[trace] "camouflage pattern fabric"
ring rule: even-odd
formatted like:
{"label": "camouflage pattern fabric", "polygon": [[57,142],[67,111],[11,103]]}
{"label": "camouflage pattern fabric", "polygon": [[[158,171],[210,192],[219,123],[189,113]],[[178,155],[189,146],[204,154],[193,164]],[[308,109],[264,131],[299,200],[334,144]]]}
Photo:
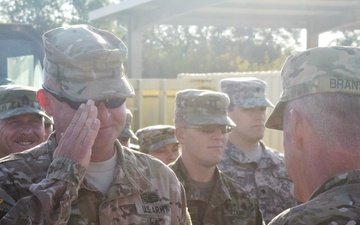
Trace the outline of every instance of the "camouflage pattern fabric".
{"label": "camouflage pattern fabric", "polygon": [[[188,206],[193,225],[250,225],[255,224],[259,225],[263,224],[261,213],[255,200],[238,184],[225,175],[216,168],[215,173],[215,186],[212,192],[210,200],[201,198],[202,194],[198,190],[192,182],[180,157],[173,163],[168,166],[175,172],[185,189]],[[194,218],[198,218],[199,207],[201,207],[205,204],[207,206],[203,220],[199,221]]]}
{"label": "camouflage pattern fabric", "polygon": [[146,150],[152,152],[150,151],[155,151],[164,146],[168,144],[174,143],[178,143],[178,142],[175,136],[175,127],[170,125],[152,125],[154,126],[150,126],[137,130],[136,134],[138,137],[139,150],[142,151]]}
{"label": "camouflage pattern fabric", "polygon": [[37,92],[37,89],[32,87],[17,85],[2,85],[0,88],[0,119],[6,119],[14,116],[31,113],[32,114],[37,114],[44,117],[46,121],[47,120],[51,120],[46,114],[40,105],[38,101],[36,96]]}
{"label": "camouflage pattern fabric", "polygon": [[296,207],[286,210],[271,221],[269,225],[321,225],[325,224],[332,225],[351,225],[360,224],[360,170],[354,170],[339,174],[327,180],[315,191],[307,202]]}
{"label": "camouflage pattern fabric", "polygon": [[[70,160],[63,158],[52,159],[52,155],[57,145],[54,133],[47,142],[32,149],[23,152],[10,155],[0,160],[0,189],[8,194],[0,199],[0,214],[5,216],[1,218],[0,224],[62,224],[85,225],[134,224],[145,225],[152,224],[157,225],[188,224],[186,212],[186,204],[184,190],[173,172],[159,161],[151,159],[148,155],[132,151],[121,146],[119,142],[114,143],[118,153],[118,165],[115,169],[114,180],[106,196],[87,183],[84,177],[86,172],[84,168]],[[13,207],[9,195],[16,203]]]}
{"label": "camouflage pattern fabric", "polygon": [[283,211],[298,204],[298,201],[292,196],[292,183],[286,172],[283,155],[280,153],[265,146],[263,142],[259,141],[263,150],[261,159],[257,164],[246,157],[245,154],[237,149],[234,144],[228,141],[221,163],[219,165],[219,169],[240,184],[244,189],[250,193],[252,197],[258,200],[260,209],[262,213],[265,223],[267,223],[278,214]]}
{"label": "camouflage pattern fabric", "polygon": [[125,98],[134,96],[134,91],[132,86],[124,75],[123,63],[127,54],[127,47],[119,38],[107,31],[98,29],[88,25],[71,25],[73,26],[55,28],[43,34],[43,41],[45,50],[44,65],[44,71],[45,75],[53,76],[60,85],[61,89],[61,95],[68,99],[75,101],[87,101],[89,98],[95,101],[110,98],[122,97]]}
{"label": "camouflage pattern fabric", "polygon": [[267,84],[263,81],[254,77],[244,77],[242,78],[228,78],[220,80],[221,87],[221,91],[228,94],[232,104],[239,107],[243,108],[260,107],[274,107],[272,103],[266,97],[265,91]]}
{"label": "camouflage pattern fabric", "polygon": [[339,92],[353,94],[360,94],[360,79],[359,75],[360,67],[360,48],[350,47],[332,46],[334,47],[323,47],[313,48],[308,50],[288,57],[283,66],[281,73],[283,89],[280,99],[271,115],[269,117],[266,123],[266,127],[274,129],[282,130],[283,113],[286,102],[312,94],[330,92]]}
{"label": "camouflage pattern fabric", "polygon": [[183,120],[187,124],[198,125],[202,125],[215,124],[236,126],[234,122],[227,116],[227,109],[230,103],[230,99],[226,94],[219,92],[207,90],[190,89],[186,89],[176,93],[175,99],[176,103],[175,112],[175,123],[179,120]]}
{"label": "camouflage pattern fabric", "polygon": [[131,128],[131,124],[132,122],[133,116],[130,110],[128,109],[126,109],[126,122],[124,127],[122,131],[119,136],[119,138],[132,138],[136,140],[138,140],[138,138],[134,133]]}

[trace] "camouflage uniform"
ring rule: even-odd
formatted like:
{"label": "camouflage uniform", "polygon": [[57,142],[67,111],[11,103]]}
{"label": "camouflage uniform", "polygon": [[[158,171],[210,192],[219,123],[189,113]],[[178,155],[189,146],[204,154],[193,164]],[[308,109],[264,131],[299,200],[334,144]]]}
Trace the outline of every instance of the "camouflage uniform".
{"label": "camouflage uniform", "polygon": [[51,119],[44,111],[37,100],[36,95],[37,89],[32,87],[25,86],[19,85],[2,85],[0,88],[0,120],[6,119],[11,117],[20,115],[25,114],[35,114],[39,115],[43,117],[45,121],[51,121]]}
{"label": "camouflage uniform", "polygon": [[[104,143],[108,147],[114,146],[115,158],[113,178],[110,182],[110,188],[102,192],[94,186],[97,179],[92,180],[87,176],[89,171],[79,163],[63,157],[53,157],[56,148],[65,151],[57,143],[56,135],[60,135],[60,129],[56,130],[44,144],[20,153],[14,154],[0,160],[0,206],[2,214],[7,214],[1,219],[0,224],[77,224],[90,225],[101,224],[105,225],[114,224],[183,224],[187,223],[185,194],[182,186],[174,174],[168,167],[144,154],[123,148],[117,140],[112,143]],[[47,32],[43,35],[43,39],[46,53],[44,61],[44,76],[51,81],[46,80],[41,93],[51,96],[59,102],[66,101],[67,107],[63,112],[69,112],[70,108],[75,110],[83,103],[90,99],[94,101],[100,100],[104,107],[108,108],[107,104],[112,104],[110,100],[114,99],[122,105],[115,105],[116,110],[124,104],[122,100],[134,96],[133,88],[124,75],[123,68],[123,62],[127,52],[127,48],[121,40],[109,32],[97,29],[87,25],[74,25],[67,27],[60,27]],[[66,122],[61,121],[61,115],[57,114],[58,123],[66,127]],[[45,86],[56,82],[57,91]],[[113,113],[118,116],[122,113],[120,110]],[[58,136],[59,142],[67,142]]]}
{"label": "camouflage uniform", "polygon": [[[132,130],[131,128],[131,124],[132,122],[133,116],[130,110],[128,109],[126,109],[126,121],[124,129],[123,129],[118,138],[127,138],[132,139],[137,141],[138,139],[138,138]],[[135,150],[139,150],[139,146],[135,144],[130,141],[129,146],[129,148]]]}
{"label": "camouflage uniform", "polygon": [[115,170],[113,182],[106,196],[87,183],[86,178],[81,182],[85,175],[86,170],[72,161],[64,158],[53,160],[52,155],[57,145],[53,134],[46,143],[32,150],[8,156],[0,160],[0,188],[13,198],[16,204],[12,207],[9,199],[2,197],[0,207],[1,214],[9,213],[1,219],[1,224],[29,224],[33,223],[40,224],[72,224],[77,225],[82,224],[86,225],[101,224],[105,225],[117,224],[185,224],[186,216],[184,192],[174,174],[160,162],[151,159],[145,154],[133,152],[123,147],[117,142],[116,146],[118,155],[118,165]]}
{"label": "camouflage uniform", "polygon": [[[211,182],[203,187],[191,179],[184,164],[184,155],[192,151],[198,150],[186,148],[183,151],[181,156],[173,163],[168,166],[175,172],[186,191],[186,197],[191,218],[193,224],[196,225],[241,224],[263,224],[262,216],[257,203],[241,186],[220,171],[215,160],[212,165],[208,165],[210,173],[214,169],[213,177]],[[175,122],[177,129],[183,126],[191,127],[212,126],[216,125],[233,127],[236,124],[227,116],[227,108],[230,102],[228,96],[224,93],[212,91],[191,89],[178,92],[176,96]],[[227,130],[222,130],[222,136],[210,136],[215,139],[223,138],[224,144],[227,139]],[[205,133],[212,135],[214,131],[205,131]],[[220,161],[220,157],[216,160]],[[192,141],[188,139],[185,141]],[[187,143],[183,143],[183,146]]]}
{"label": "camouflage uniform", "polygon": [[[335,46],[333,47],[321,47],[310,49],[289,57],[284,64],[281,72],[283,87],[282,95],[273,112],[269,117],[266,123],[266,127],[279,130],[283,130],[283,122],[285,106],[289,101],[318,93],[345,93],[349,95],[360,95],[360,81],[359,77],[360,63],[360,48]],[[359,191],[360,185],[360,168],[347,171],[340,171],[338,175],[333,174],[326,180],[313,192],[308,201],[296,207],[286,210],[271,221],[270,225],[287,224],[305,225],[314,224],[360,224],[360,195]],[[349,138],[349,142],[353,141]]]}
{"label": "camouflage uniform", "polygon": [[[219,165],[219,169],[237,182],[255,198],[258,200],[260,209],[262,212],[264,220],[267,223],[278,214],[284,210],[298,204],[298,201],[292,196],[292,183],[287,174],[284,161],[284,156],[279,152],[266,146],[263,142],[259,141],[261,147],[262,153],[260,160],[257,163],[250,159],[229,140],[222,160]],[[259,107],[273,107],[273,105],[266,97],[265,89],[267,84],[263,81],[253,77],[246,77],[244,78],[227,78],[221,80],[221,88],[224,93],[227,93],[233,106],[244,108]]]}
{"label": "camouflage uniform", "polygon": [[313,193],[308,202],[285,211],[272,220],[269,225],[276,225],[281,224],[288,225],[331,224],[344,224],[351,225],[360,224],[360,196],[359,192],[360,186],[360,169],[358,170],[354,170],[339,174],[329,179],[325,182]]}
{"label": "camouflage uniform", "polygon": [[177,139],[175,137],[175,127],[170,125],[152,125],[154,126],[150,126],[137,130],[136,134],[138,137],[139,150],[143,152],[150,151],[148,152],[155,151],[163,146],[168,145],[166,144],[178,143]]}
{"label": "camouflage uniform", "polygon": [[269,222],[273,218],[285,209],[292,207],[298,204],[296,200],[292,195],[292,183],[287,174],[286,168],[285,167],[283,154],[264,145],[264,143],[260,142],[263,151],[261,159],[257,164],[254,162],[249,160],[244,153],[240,151],[229,141],[228,141],[226,149],[219,167],[220,170],[236,181],[255,198],[258,200],[265,222]]}
{"label": "camouflage uniform", "polygon": [[[239,225],[243,224],[249,225],[254,224],[263,225],[262,216],[256,201],[238,184],[221,172],[216,167],[215,174],[215,185],[211,195],[211,200],[203,199],[202,195],[192,183],[180,157],[178,160],[169,166],[175,173],[185,188],[187,203],[193,225],[198,225],[202,224],[211,225]],[[197,217],[197,213],[204,203],[208,205],[203,219]]]}
{"label": "camouflage uniform", "polygon": [[128,109],[126,109],[126,121],[125,126],[121,133],[120,133],[119,137],[132,138],[136,140],[138,140],[138,138],[134,133],[131,128],[131,125],[133,116],[130,110]]}

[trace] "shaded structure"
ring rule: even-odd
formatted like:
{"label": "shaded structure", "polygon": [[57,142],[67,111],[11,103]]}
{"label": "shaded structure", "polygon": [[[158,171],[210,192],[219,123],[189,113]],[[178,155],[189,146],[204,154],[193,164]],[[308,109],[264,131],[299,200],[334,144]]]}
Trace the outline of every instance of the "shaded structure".
{"label": "shaded structure", "polygon": [[250,27],[263,28],[303,28],[307,30],[307,48],[318,46],[318,35],[327,31],[334,30],[355,29],[360,27],[360,0],[126,0],[116,4],[110,5],[93,11],[89,13],[89,20],[118,20],[119,23],[127,27],[128,43],[129,47],[128,68],[128,76],[132,78],[142,78],[142,72],[141,31],[147,27],[160,24],[177,25],[220,26]]}

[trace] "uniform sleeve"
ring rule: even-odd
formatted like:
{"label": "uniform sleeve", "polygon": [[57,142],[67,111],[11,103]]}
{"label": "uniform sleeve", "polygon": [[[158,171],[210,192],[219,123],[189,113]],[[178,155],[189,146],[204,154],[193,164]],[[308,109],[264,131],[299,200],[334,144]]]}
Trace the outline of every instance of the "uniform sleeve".
{"label": "uniform sleeve", "polygon": [[85,175],[86,169],[73,161],[63,158],[56,158],[50,165],[48,169],[46,178],[38,183],[30,185],[29,188],[32,194],[26,197],[20,199],[14,204],[0,221],[0,224],[49,224],[66,224],[70,216],[71,208],[71,204],[77,199],[79,187]]}
{"label": "uniform sleeve", "polygon": [[192,225],[192,223],[189,211],[188,210],[186,199],[185,190],[182,184],[179,181],[179,183],[181,187],[181,191],[182,205],[182,210],[183,214],[182,216],[183,220],[181,221],[184,221],[180,224],[188,225]]}

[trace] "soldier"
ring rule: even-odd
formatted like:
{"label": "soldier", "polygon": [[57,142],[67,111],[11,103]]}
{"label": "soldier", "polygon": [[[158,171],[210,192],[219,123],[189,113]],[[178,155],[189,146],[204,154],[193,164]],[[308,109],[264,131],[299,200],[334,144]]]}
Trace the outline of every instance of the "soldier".
{"label": "soldier", "polygon": [[179,144],[175,137],[175,127],[170,125],[155,125],[153,126],[149,126],[138,130],[136,133],[139,139],[138,141],[139,147],[139,151],[153,156],[159,159],[167,165],[168,164],[175,161],[178,157],[180,155]]}
{"label": "soldier", "polygon": [[118,138],[118,139],[122,145],[130,148],[134,150],[138,150],[139,147],[131,142],[131,139],[138,140],[138,138],[134,133],[131,128],[131,125],[133,116],[130,110],[128,109],[126,109],[126,121],[124,129],[123,129]]}
{"label": "soldier", "polygon": [[229,96],[230,100],[230,104],[228,109],[229,117],[235,122],[236,126],[229,135],[229,140],[227,144],[224,156],[219,166],[220,170],[232,178],[248,191],[252,196],[258,200],[260,209],[262,212],[264,220],[267,223],[275,216],[284,210],[297,204],[296,200],[292,194],[292,183],[287,174],[284,162],[284,156],[279,152],[266,146],[261,140],[264,136],[267,107],[273,107],[273,105],[266,97],[265,92],[266,84],[264,81],[251,77],[243,78],[229,78],[221,80],[221,90]]}
{"label": "soldier", "polygon": [[297,199],[305,203],[287,210],[271,221],[270,225],[287,224],[307,225],[312,224],[360,224],[360,153],[360,140],[359,136],[360,126],[360,48],[348,47],[317,47],[291,56],[286,60],[281,71],[281,75],[283,83],[283,90],[280,100],[266,123],[267,128],[283,130],[284,140],[285,160],[289,175],[294,183],[294,194]]}
{"label": "soldier", "polygon": [[4,157],[12,153],[19,152],[29,149],[45,141],[44,119],[50,119],[41,107],[36,97],[37,89],[28,86],[12,85],[4,85],[0,87],[0,157]]}
{"label": "soldier", "polygon": [[44,61],[44,84],[37,94],[40,103],[44,109],[54,120],[55,131],[45,143],[22,154],[17,153],[2,159],[0,165],[0,195],[3,199],[0,203],[0,212],[7,214],[0,220],[1,224],[121,224],[186,224],[186,204],[184,190],[173,172],[166,166],[157,160],[151,159],[148,155],[139,153],[122,146],[117,139],[126,122],[125,99],[134,96],[133,88],[124,75],[123,64],[127,49],[123,42],[111,33],[85,25],[74,25],[50,30],[43,35],[46,55]]}
{"label": "soldier", "polygon": [[181,155],[174,163],[169,165],[174,171],[185,188],[188,207],[193,225],[220,225],[263,224],[262,220],[262,216],[255,199],[251,198],[249,194],[238,184],[220,171],[216,166],[220,161],[224,151],[229,133],[235,125],[232,120],[228,117],[226,111],[229,104],[229,99],[224,93],[212,91],[191,89],[179,91],[176,95],[175,117],[176,137],[180,144],[182,149]]}

